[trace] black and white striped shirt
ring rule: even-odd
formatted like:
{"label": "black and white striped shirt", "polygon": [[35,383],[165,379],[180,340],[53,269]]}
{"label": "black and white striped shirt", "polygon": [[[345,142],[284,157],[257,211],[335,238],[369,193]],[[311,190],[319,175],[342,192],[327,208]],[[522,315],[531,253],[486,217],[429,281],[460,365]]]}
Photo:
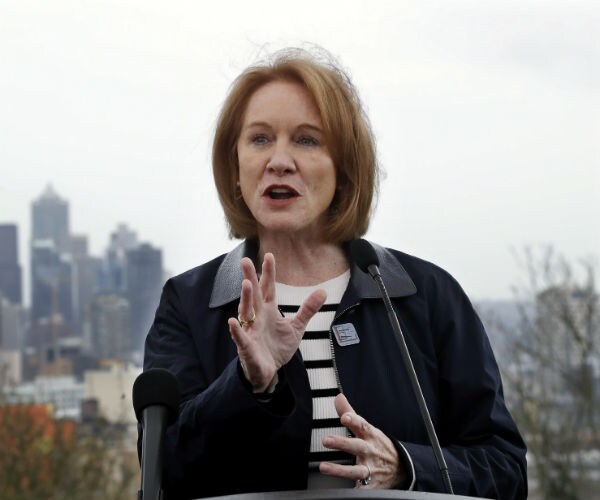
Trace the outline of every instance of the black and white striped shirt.
{"label": "black and white striped shirt", "polygon": [[324,289],[327,293],[326,303],[309,322],[299,348],[306,368],[312,395],[313,416],[309,463],[309,480],[308,489],[346,487],[352,487],[354,482],[337,478],[327,477],[319,473],[318,464],[322,461],[329,461],[341,463],[352,463],[352,457],[346,453],[327,449],[322,444],[323,437],[328,434],[347,436],[347,431],[341,424],[334,406],[334,399],[339,390],[333,363],[331,342],[329,332],[336,310],[349,281],[350,270],[341,275],[318,285],[298,287],[277,283],[276,288],[279,308],[286,317],[292,317],[298,310],[300,305],[311,292],[317,289]]}

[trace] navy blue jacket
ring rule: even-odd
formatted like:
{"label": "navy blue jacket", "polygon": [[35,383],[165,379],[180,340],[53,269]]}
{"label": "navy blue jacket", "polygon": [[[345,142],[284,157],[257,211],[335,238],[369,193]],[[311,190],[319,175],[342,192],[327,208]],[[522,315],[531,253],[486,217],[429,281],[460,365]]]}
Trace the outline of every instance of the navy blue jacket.
{"label": "navy blue jacket", "polygon": [[[240,259],[244,256],[256,257],[256,245],[247,241],[228,254],[166,281],[155,320],[146,339],[144,368],[165,367],[177,377],[182,395],[179,417],[166,431],[164,485],[167,498],[188,498],[258,491],[305,489],[311,431],[312,403],[308,378],[299,351],[279,373],[283,382],[271,402],[259,402],[251,393],[240,372],[236,349],[228,331],[227,318],[236,316],[242,280]],[[448,273],[432,264],[400,252],[375,246],[380,260],[380,270],[401,324],[449,469],[455,493],[501,499],[521,499],[527,497],[525,445],[505,405],[499,371],[482,324],[460,286]],[[336,362],[343,391],[356,412],[406,448],[415,467],[415,490],[444,493],[444,487],[378,288],[371,278],[352,264],[350,281],[337,311],[334,324],[353,323],[361,342],[342,347],[334,341]]]}

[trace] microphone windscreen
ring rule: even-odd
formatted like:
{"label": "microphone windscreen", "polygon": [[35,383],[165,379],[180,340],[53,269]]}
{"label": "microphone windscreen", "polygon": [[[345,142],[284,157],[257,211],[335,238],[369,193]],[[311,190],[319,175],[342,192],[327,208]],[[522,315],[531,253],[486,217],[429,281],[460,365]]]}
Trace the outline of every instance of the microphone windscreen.
{"label": "microphone windscreen", "polygon": [[366,239],[357,239],[351,241],[349,245],[349,249],[352,260],[354,261],[363,272],[368,273],[369,266],[374,265],[379,266],[379,259],[372,245]]}
{"label": "microphone windscreen", "polygon": [[169,422],[173,421],[177,414],[180,398],[178,383],[174,375],[166,369],[158,368],[154,368],[143,372],[135,380],[132,393],[133,405],[138,421],[141,421],[142,411],[149,406],[158,405],[165,406],[169,411]]}

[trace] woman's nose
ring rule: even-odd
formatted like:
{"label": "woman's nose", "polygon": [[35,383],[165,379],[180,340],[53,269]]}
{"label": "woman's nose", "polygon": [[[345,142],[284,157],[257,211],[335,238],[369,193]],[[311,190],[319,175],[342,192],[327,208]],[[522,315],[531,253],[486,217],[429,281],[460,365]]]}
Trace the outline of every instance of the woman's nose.
{"label": "woman's nose", "polygon": [[267,170],[277,175],[284,175],[295,171],[296,167],[294,159],[285,145],[278,145],[273,149],[273,153],[266,165]]}

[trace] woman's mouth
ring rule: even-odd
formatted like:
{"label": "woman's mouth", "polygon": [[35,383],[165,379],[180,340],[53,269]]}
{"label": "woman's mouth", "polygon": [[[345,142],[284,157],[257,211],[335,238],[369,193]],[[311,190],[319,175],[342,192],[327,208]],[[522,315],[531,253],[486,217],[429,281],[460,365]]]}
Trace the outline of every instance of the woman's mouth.
{"label": "woman's mouth", "polygon": [[264,195],[274,200],[286,200],[298,196],[298,194],[293,188],[287,187],[270,187],[265,190]]}

